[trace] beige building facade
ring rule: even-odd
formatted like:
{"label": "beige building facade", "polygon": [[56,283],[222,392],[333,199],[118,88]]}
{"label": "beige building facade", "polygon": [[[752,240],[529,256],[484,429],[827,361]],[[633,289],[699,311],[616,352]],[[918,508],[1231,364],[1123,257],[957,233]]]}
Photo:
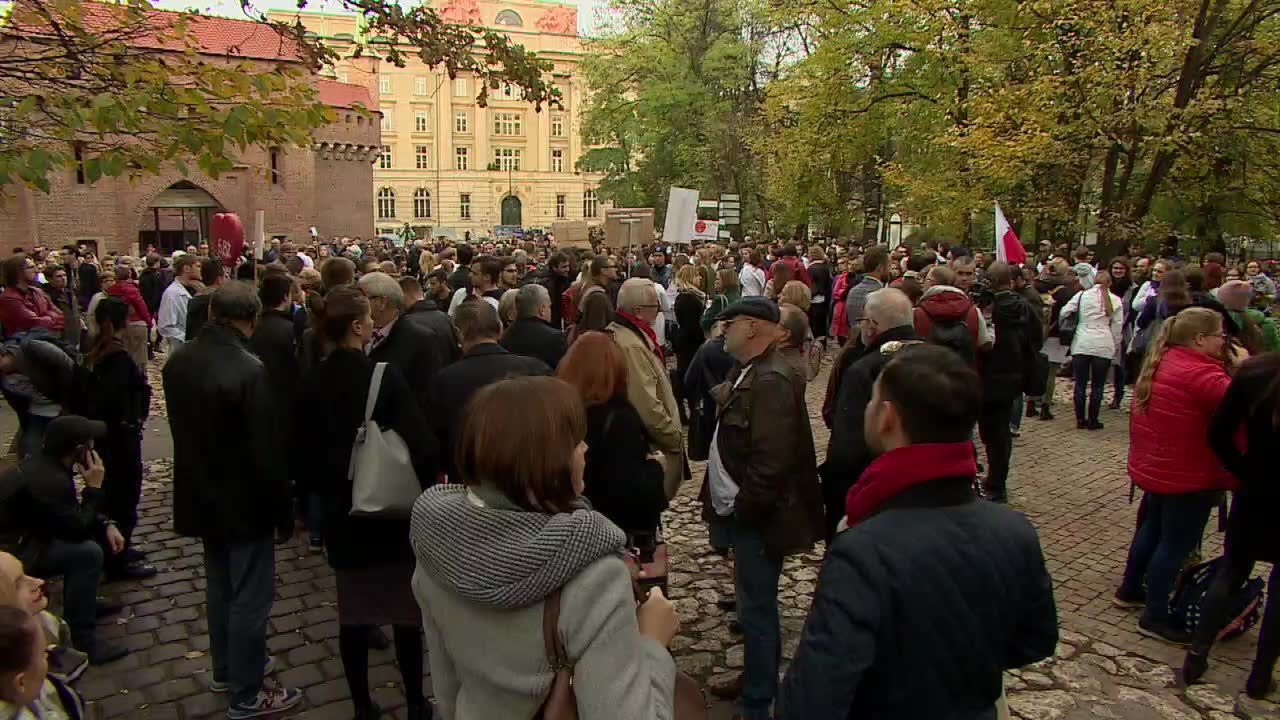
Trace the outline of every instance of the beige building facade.
{"label": "beige building facade", "polygon": [[[560,90],[562,107],[536,109],[521,98],[518,87],[490,89],[486,108],[477,104],[477,77],[465,74],[451,79],[442,68],[430,68],[411,55],[404,69],[376,58],[377,38],[362,38],[370,43],[363,57],[351,59],[349,50],[361,36],[356,16],[305,12],[297,15],[308,29],[344,57],[331,71],[338,81],[366,85],[381,112],[381,157],[374,163],[371,194],[378,230],[396,233],[407,223],[419,234],[490,237],[498,224],[548,229],[557,221],[603,222],[605,205],[595,195],[601,175],[577,172],[575,165],[585,150],[579,132],[585,85],[577,73],[581,55],[575,7],[541,0],[446,0],[435,5],[447,20],[498,29],[555,66],[547,79]],[[281,19],[295,14],[279,13]]]}

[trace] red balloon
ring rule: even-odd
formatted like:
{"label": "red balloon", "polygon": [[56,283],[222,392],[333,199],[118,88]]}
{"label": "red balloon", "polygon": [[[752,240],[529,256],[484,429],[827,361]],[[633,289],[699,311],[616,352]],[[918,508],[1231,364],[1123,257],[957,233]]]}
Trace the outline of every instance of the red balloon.
{"label": "red balloon", "polygon": [[221,258],[224,268],[232,269],[236,267],[244,247],[245,238],[243,225],[237,215],[233,213],[215,213],[210,223],[211,251]]}

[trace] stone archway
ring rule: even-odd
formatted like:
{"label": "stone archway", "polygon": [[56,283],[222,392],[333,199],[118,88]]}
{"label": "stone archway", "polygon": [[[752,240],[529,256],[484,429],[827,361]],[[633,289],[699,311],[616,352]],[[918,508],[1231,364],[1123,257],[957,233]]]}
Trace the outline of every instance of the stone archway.
{"label": "stone archway", "polygon": [[163,255],[208,241],[209,233],[209,222],[213,214],[223,210],[223,205],[209,192],[186,180],[180,180],[159,191],[143,212],[138,227],[138,251],[144,254],[149,246],[153,246]]}
{"label": "stone archway", "polygon": [[501,201],[501,224],[505,226],[522,226],[522,203],[518,196],[513,195],[509,195]]}

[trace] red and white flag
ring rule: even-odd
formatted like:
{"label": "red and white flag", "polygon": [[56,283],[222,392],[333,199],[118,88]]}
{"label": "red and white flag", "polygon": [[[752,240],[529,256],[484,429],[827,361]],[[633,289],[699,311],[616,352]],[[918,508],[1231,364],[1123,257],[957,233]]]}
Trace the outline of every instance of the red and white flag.
{"label": "red and white flag", "polygon": [[1010,225],[997,201],[995,205],[995,247],[997,260],[1012,265],[1019,265],[1026,261],[1027,255],[1017,235]]}

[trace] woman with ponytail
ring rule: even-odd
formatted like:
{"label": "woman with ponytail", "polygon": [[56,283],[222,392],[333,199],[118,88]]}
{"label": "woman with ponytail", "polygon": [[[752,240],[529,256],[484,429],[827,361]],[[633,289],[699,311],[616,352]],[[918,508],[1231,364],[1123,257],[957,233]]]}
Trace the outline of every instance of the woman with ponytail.
{"label": "woman with ponytail", "polygon": [[[1078,429],[1102,430],[1103,424],[1098,420],[1108,370],[1122,340],[1123,328],[1122,300],[1110,291],[1111,275],[1104,270],[1097,273],[1094,286],[1076,293],[1060,311],[1060,318],[1077,315],[1078,320],[1071,344],[1071,353],[1074,382],[1074,406]],[[1087,411],[1085,403],[1085,389],[1091,382],[1091,389]]]}
{"label": "woman with ponytail", "polygon": [[1165,320],[1147,356],[1135,387],[1135,396],[1130,419],[1129,473],[1133,482],[1144,491],[1139,526],[1130,547],[1122,584],[1114,597],[1117,606],[1133,608],[1146,606],[1137,626],[1140,633],[1179,644],[1190,642],[1189,633],[1168,623],[1169,601],[1180,567],[1202,537],[1211,509],[1217,505],[1223,491],[1233,489],[1234,481],[1210,447],[1208,437],[1209,423],[1232,382],[1225,369],[1230,360],[1221,315],[1206,308],[1188,308]]}
{"label": "woman with ponytail", "polygon": [[85,367],[93,376],[86,414],[105,423],[108,432],[97,446],[106,474],[103,484],[105,514],[115,522],[126,543],[124,552],[107,555],[104,568],[108,580],[137,579],[156,574],[156,569],[147,563],[141,553],[130,548],[131,536],[137,524],[137,508],[141,494],[143,469],[141,452],[142,428],[149,414],[151,390],[144,374],[126,349],[129,307],[123,300],[107,296],[97,304],[94,316],[99,331],[86,355]]}
{"label": "woman with ponytail", "polygon": [[[1256,561],[1273,563],[1254,664],[1245,686],[1246,694],[1259,700],[1271,691],[1273,670],[1280,652],[1280,548],[1280,534],[1275,533],[1275,511],[1280,505],[1280,486],[1275,482],[1274,461],[1269,456],[1280,441],[1280,353],[1273,352],[1245,361],[1237,371],[1209,427],[1209,443],[1217,457],[1239,483],[1227,522],[1223,561],[1201,605],[1202,613],[1182,669],[1185,682],[1194,684],[1207,670],[1209,649],[1228,618],[1231,596],[1250,576]],[[1242,452],[1235,440],[1242,429],[1248,439]]]}

